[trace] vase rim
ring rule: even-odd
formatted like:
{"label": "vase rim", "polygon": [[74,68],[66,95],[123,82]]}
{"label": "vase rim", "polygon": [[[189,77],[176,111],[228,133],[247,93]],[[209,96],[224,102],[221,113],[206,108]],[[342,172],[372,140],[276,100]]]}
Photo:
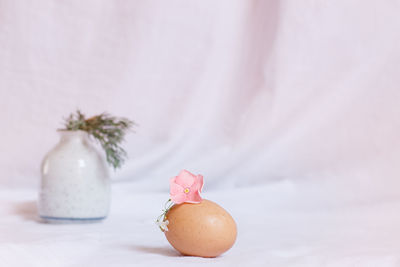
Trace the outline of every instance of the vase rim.
{"label": "vase rim", "polygon": [[78,129],[80,130],[74,130],[62,129],[58,129],[55,131],[60,132],[84,132],[88,133],[86,131],[82,130]]}
{"label": "vase rim", "polygon": [[57,132],[61,134],[61,136],[85,136],[85,137],[89,136],[89,133],[87,131],[81,130],[69,130],[61,129],[57,129]]}

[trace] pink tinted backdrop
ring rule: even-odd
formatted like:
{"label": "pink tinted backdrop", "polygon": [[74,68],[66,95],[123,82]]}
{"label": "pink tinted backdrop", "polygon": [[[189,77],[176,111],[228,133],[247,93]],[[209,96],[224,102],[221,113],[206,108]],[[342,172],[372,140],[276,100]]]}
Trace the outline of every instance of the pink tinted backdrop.
{"label": "pink tinted backdrop", "polygon": [[399,1],[214,1],[42,1],[38,2],[0,0],[0,119],[2,123],[0,143],[0,182],[3,187],[36,187],[39,180],[39,168],[42,157],[59,140],[55,129],[61,126],[62,119],[77,108],[90,115],[105,111],[134,119],[139,124],[136,134],[128,135],[126,147],[130,157],[121,171],[114,173],[113,178],[116,182],[135,182],[138,189],[151,191],[168,190],[168,180],[184,168],[204,175],[207,190],[255,185],[283,181],[295,186],[316,186],[317,190],[350,197],[392,197],[398,195],[400,168],[400,89],[400,42]]}

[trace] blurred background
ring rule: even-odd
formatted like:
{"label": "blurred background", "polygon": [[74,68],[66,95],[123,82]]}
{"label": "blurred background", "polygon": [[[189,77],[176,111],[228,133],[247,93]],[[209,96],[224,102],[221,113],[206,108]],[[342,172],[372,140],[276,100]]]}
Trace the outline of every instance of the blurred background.
{"label": "blurred background", "polygon": [[133,119],[139,125],[134,133],[128,135],[125,144],[129,159],[121,170],[113,173],[114,183],[132,183],[138,191],[168,191],[168,179],[184,168],[205,175],[207,191],[272,183],[284,183],[293,187],[315,187],[317,191],[339,198],[391,198],[399,196],[400,154],[400,51],[399,1],[264,1],[207,0],[133,1],[14,1],[0,0],[0,186],[4,188],[35,188],[39,185],[41,159],[60,139],[55,129],[62,127],[63,119],[78,108],[88,116],[104,112]]}

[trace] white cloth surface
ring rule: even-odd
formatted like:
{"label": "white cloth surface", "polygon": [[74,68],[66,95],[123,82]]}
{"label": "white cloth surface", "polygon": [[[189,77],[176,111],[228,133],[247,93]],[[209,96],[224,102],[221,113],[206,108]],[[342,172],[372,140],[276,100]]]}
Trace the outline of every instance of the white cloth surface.
{"label": "white cloth surface", "polygon": [[374,203],[342,204],[321,201],[320,193],[308,189],[299,191],[288,183],[277,183],[268,186],[204,193],[205,198],[214,200],[231,213],[238,225],[238,238],[233,248],[218,258],[210,259],[180,256],[168,243],[163,234],[154,223],[155,219],[160,212],[167,195],[162,193],[147,193],[139,192],[129,185],[114,185],[114,199],[110,216],[103,223],[91,224],[48,225],[38,222],[35,207],[36,194],[32,191],[1,192],[0,200],[8,207],[0,211],[0,266],[60,267],[83,266],[91,267],[116,266],[201,266],[205,264],[213,266],[333,266],[375,266],[384,267],[399,266],[400,214],[400,201]]}
{"label": "white cloth surface", "polygon": [[[29,1],[0,0],[0,190],[0,266],[145,266],[166,264],[172,266],[210,263],[222,266],[244,265],[255,266],[399,266],[400,242],[399,233],[400,119],[400,1],[346,0],[333,1],[207,0],[61,1],[55,0]],[[135,133],[128,136],[125,145],[129,158],[121,170],[114,173],[114,200],[110,217],[103,224],[85,225],[47,225],[36,222],[34,204],[41,160],[58,140],[55,129],[61,127],[62,118],[77,108],[90,115],[105,111],[133,119],[139,124]],[[168,195],[168,180],[182,169],[205,175],[204,194],[230,211],[238,223],[239,235],[236,246],[224,256],[215,260],[177,257],[153,223]]]}

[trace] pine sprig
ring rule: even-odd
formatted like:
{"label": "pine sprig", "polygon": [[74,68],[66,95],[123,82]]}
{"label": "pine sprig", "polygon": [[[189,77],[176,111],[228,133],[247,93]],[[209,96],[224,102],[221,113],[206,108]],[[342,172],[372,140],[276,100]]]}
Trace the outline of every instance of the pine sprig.
{"label": "pine sprig", "polygon": [[88,134],[92,136],[100,143],[106,154],[107,162],[115,169],[120,168],[127,156],[126,151],[119,144],[124,141],[125,134],[136,124],[129,119],[116,117],[112,116],[107,113],[103,113],[99,115],[86,119],[85,115],[78,110],[77,109],[76,113],[72,113],[65,121],[65,130],[75,131],[78,130],[82,130],[88,132]]}

